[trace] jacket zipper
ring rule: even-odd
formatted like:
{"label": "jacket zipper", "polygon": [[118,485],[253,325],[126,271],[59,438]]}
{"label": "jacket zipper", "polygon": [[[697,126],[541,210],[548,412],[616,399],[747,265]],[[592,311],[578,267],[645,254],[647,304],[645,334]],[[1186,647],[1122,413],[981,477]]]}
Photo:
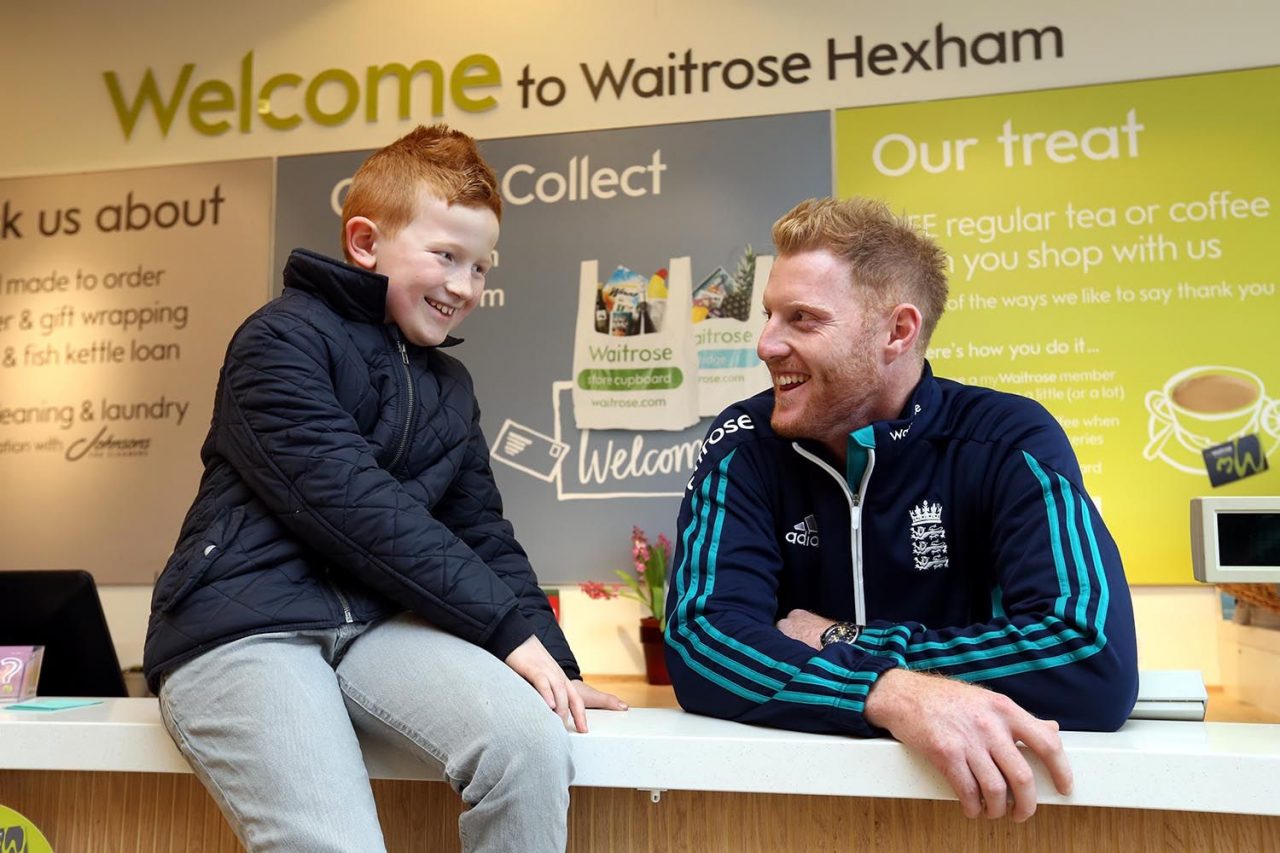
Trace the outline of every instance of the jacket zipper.
{"label": "jacket zipper", "polygon": [[344,618],[344,622],[349,624],[354,621],[348,600],[343,593],[338,587],[337,584],[331,581],[331,585],[337,597],[342,608]]}
{"label": "jacket zipper", "polygon": [[835,479],[846,497],[850,513],[852,578],[854,594],[855,622],[858,627],[865,627],[867,622],[863,571],[861,509],[865,502],[866,493],[875,462],[875,452],[873,448],[866,448],[868,455],[867,465],[862,475],[857,493],[851,492],[844,477],[821,459],[804,449],[797,443],[792,444],[797,453],[813,462]]}
{"label": "jacket zipper", "polygon": [[326,566],[325,570],[326,580],[339,602],[343,612],[344,622],[349,624],[354,622],[353,614],[350,608],[349,601],[339,587],[333,576],[331,567]]}
{"label": "jacket zipper", "polygon": [[406,382],[408,404],[406,408],[405,419],[397,452],[387,467],[389,471],[394,470],[401,460],[407,449],[415,403],[413,381],[405,345],[397,333],[395,336],[395,340],[401,359]]}

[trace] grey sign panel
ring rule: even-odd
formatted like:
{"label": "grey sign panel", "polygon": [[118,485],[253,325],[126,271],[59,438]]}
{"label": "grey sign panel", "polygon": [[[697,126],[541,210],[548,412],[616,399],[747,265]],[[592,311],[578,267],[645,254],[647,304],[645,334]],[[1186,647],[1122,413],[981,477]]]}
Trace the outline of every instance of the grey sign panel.
{"label": "grey sign panel", "polygon": [[[760,254],[771,254],[770,225],[797,201],[832,192],[829,114],[805,114],[487,141],[480,147],[503,183],[504,213],[497,266],[489,275],[485,300],[459,330],[467,342],[453,350],[473,374],[505,508],[544,583],[612,578],[612,570],[630,565],[629,534],[633,525],[674,538],[677,507],[711,418],[683,431],[578,430],[574,425],[571,385],[580,264],[596,259],[603,279],[621,265],[647,277],[668,265],[672,257],[690,256],[694,285],[720,268],[733,273],[749,245]],[[369,152],[282,158],[278,170],[276,268],[295,245],[337,255],[342,184]]]}

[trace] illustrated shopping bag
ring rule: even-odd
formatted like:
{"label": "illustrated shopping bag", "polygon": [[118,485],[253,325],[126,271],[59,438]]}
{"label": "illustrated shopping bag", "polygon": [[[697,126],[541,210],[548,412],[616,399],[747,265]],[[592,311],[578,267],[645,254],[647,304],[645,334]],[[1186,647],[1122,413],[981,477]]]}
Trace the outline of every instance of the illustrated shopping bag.
{"label": "illustrated shopping bag", "polygon": [[691,316],[698,359],[699,416],[716,416],[728,406],[769,387],[771,381],[767,369],[756,354],[757,341],[764,324],[762,298],[774,256],[756,256],[749,247],[732,275],[719,267],[700,281],[693,291]]}
{"label": "illustrated shopping bag", "polygon": [[691,266],[689,257],[672,258],[667,269],[648,276],[620,266],[605,281],[600,278],[598,260],[582,261],[573,366],[573,397],[576,426],[580,429],[682,430],[698,422],[697,361],[690,314]]}

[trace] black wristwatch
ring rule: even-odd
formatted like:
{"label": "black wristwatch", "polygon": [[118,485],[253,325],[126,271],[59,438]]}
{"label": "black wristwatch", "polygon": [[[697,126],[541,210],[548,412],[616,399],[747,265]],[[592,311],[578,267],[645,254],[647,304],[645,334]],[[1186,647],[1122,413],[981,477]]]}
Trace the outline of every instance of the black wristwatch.
{"label": "black wristwatch", "polygon": [[854,644],[860,635],[861,628],[853,622],[843,621],[834,623],[824,630],[820,636],[820,643],[823,648],[834,643]]}

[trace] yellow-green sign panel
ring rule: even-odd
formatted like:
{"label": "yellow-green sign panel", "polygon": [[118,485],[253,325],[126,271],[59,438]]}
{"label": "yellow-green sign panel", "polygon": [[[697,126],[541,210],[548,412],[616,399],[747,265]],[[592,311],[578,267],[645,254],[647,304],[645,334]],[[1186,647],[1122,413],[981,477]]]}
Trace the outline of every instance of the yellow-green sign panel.
{"label": "yellow-green sign panel", "polygon": [[[929,353],[936,374],[1037,398],[1060,420],[1077,450],[1087,485],[1120,545],[1131,582],[1192,583],[1188,523],[1188,500],[1195,495],[1276,493],[1280,438],[1280,352],[1276,205],[1280,195],[1280,67],[1238,72],[840,111],[836,123],[838,192],[883,198],[936,236],[951,256],[949,307],[933,338]],[[1203,449],[1254,434],[1272,467],[1215,488],[1209,481]]]}
{"label": "yellow-green sign panel", "polygon": [[0,805],[0,852],[5,853],[52,853],[52,847],[38,828],[18,812]]}

